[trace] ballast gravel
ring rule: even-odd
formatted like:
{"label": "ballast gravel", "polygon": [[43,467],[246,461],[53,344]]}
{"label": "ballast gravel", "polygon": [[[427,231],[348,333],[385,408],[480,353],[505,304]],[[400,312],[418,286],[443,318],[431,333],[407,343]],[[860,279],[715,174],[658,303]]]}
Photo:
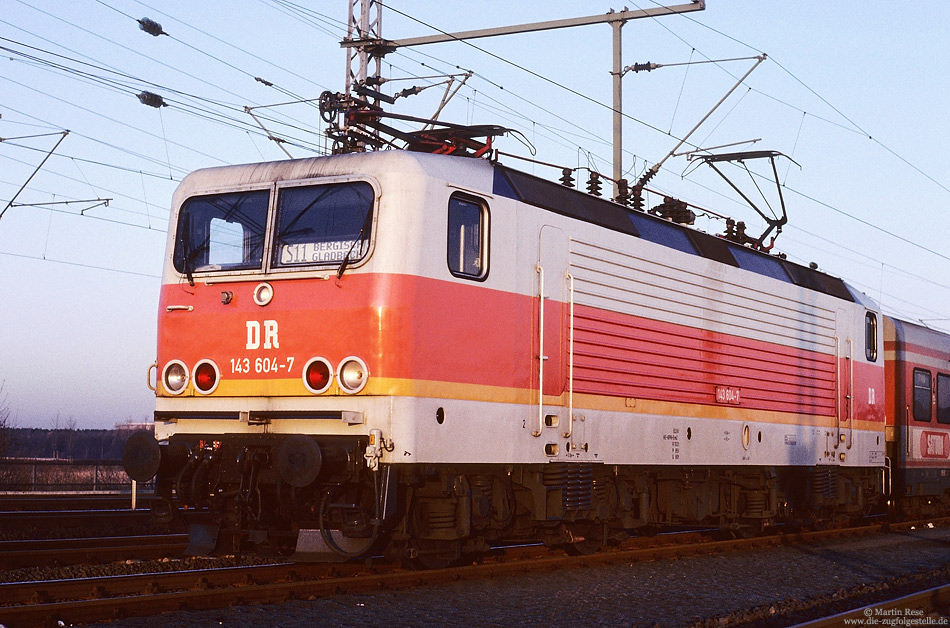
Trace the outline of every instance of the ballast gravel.
{"label": "ballast gravel", "polygon": [[[403,591],[349,595],[280,604],[206,611],[167,613],[157,617],[132,618],[95,625],[101,628],[145,628],[160,625],[166,628],[299,628],[328,627],[341,628],[480,627],[597,628],[664,627],[786,626],[808,618],[810,607],[848,597],[836,611],[903,594],[893,584],[907,581],[911,587],[950,581],[950,528],[928,528],[862,538],[679,559],[514,576],[482,581],[455,582]],[[914,574],[925,574],[928,579],[917,583]]]}

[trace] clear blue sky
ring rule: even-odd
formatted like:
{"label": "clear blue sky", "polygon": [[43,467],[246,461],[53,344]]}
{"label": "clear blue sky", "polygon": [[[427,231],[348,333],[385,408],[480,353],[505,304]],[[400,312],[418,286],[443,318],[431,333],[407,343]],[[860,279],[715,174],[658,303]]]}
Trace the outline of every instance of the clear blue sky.
{"label": "clear blue sky", "polygon": [[[171,193],[184,173],[201,167],[284,158],[285,154],[262,134],[242,108],[318,97],[323,90],[343,91],[347,1],[296,3],[279,0],[211,0],[207,2],[112,0],[2,1],[0,20],[0,208],[7,205],[67,128],[70,132],[0,220],[0,382],[17,426],[105,427],[149,418],[154,398],[145,385],[147,366],[154,360],[157,299]],[[704,13],[630,22],[623,28],[624,64],[649,61],[665,64],[769,54],[766,60],[690,140],[704,147],[762,138],[750,148],[781,151],[801,165],[779,164],[790,223],[775,245],[795,261],[816,263],[877,299],[888,314],[950,330],[950,192],[945,35],[950,27],[950,5],[942,1],[845,3],[708,0]],[[611,27],[596,25],[578,29],[428,46],[389,55],[383,68],[386,77],[429,76],[464,68],[475,72],[441,118],[457,122],[501,124],[521,132],[540,160],[610,172]],[[665,155],[750,66],[750,60],[675,67],[624,77],[624,167],[631,179]],[[610,3],[393,0],[383,15],[383,35],[392,39],[512,24],[589,15],[610,10]],[[652,186],[758,227],[755,217],[714,173],[679,156],[668,161]],[[321,154],[325,147],[318,110],[307,103],[257,109],[272,131],[288,139],[287,149],[295,158]],[[432,115],[442,94],[437,87],[397,103],[396,112]],[[135,95],[144,90],[161,94],[170,105],[159,110],[142,105]],[[170,36],[152,37],[139,29],[136,18],[158,21]],[[495,145],[505,152],[528,154],[524,142],[509,136]],[[435,79],[389,83],[389,93]],[[698,227],[720,233],[722,223],[699,220]],[[654,6],[628,0],[614,9]],[[550,172],[527,164],[521,167],[549,177]]]}

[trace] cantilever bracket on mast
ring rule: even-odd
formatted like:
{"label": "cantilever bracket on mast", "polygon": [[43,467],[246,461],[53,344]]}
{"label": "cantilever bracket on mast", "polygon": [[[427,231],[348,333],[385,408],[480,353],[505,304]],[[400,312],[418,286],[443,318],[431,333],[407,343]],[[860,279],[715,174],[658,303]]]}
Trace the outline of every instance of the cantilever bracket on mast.
{"label": "cantilever bracket on mast", "polygon": [[109,198],[96,198],[94,199],[81,199],[65,201],[58,201],[31,203],[13,203],[10,207],[46,207],[54,205],[67,205],[81,203],[93,203],[79,211],[80,215],[84,216],[86,211],[102,206],[108,207],[110,202],[115,199]]}
{"label": "cantilever bracket on mast", "polygon": [[634,187],[635,208],[641,209],[642,201],[641,191],[653,177],[657,174],[664,163],[678,151],[694,132],[700,128],[706,121],[731,95],[760,64],[766,60],[767,55],[763,54],[755,57],[750,57],[756,61],[746,72],[726,93],[678,143],[668,154],[644,173]]}
{"label": "cantilever bracket on mast", "polygon": [[[380,63],[382,56],[398,48],[521,33],[534,32],[604,23],[610,24],[613,31],[613,121],[614,133],[613,162],[614,181],[620,181],[622,169],[622,120],[621,74],[622,70],[621,55],[621,28],[627,21],[644,18],[652,18],[705,10],[705,0],[692,0],[678,5],[660,6],[644,9],[616,11],[611,10],[605,14],[500,27],[404,39],[391,41],[380,37],[380,28],[382,0],[351,0],[351,7],[347,38],[340,43],[342,47],[348,49],[347,85],[344,100],[350,100],[356,85],[379,85]],[[372,59],[376,62],[375,75],[371,77],[367,69]],[[351,66],[358,57],[360,61],[360,69],[356,73]]]}
{"label": "cantilever bracket on mast", "polygon": [[291,159],[294,157],[286,150],[283,145],[285,141],[284,139],[274,136],[264,125],[256,115],[251,111],[259,107],[253,107],[245,106],[244,110],[266,134],[268,139],[274,141],[281,150]]}
{"label": "cantilever bracket on mast", "polygon": [[[40,170],[49,158],[55,151],[65,138],[70,132],[69,130],[65,130],[57,134],[61,135],[61,137],[43,159],[33,172],[27,179],[16,193],[10,200],[0,213],[0,219],[4,215],[7,210],[14,205],[15,200],[26,187],[33,178]],[[4,141],[1,137],[0,141]]]}

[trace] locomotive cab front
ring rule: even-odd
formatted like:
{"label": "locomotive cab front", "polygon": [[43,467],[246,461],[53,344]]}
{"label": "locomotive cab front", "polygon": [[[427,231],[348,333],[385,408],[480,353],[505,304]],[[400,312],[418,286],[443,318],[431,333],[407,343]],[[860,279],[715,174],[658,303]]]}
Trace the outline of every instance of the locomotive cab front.
{"label": "locomotive cab front", "polygon": [[[384,239],[378,235],[382,192],[370,159],[340,157],[198,171],[185,179],[175,194],[160,301],[154,438],[161,443],[159,457],[140,440],[126,458],[161,461],[131,465],[142,479],[157,467],[157,493],[187,518],[191,532],[190,553],[239,550],[250,543],[286,552],[295,548],[299,537],[308,539],[300,552],[363,553],[373,546],[396,500],[387,500],[389,474],[379,473],[379,462],[390,443],[390,403],[385,399],[404,354],[384,346],[400,316],[391,300],[396,291],[387,260],[407,257],[397,249],[408,244],[411,234],[390,231]],[[299,534],[299,530],[326,530],[317,537]],[[389,167],[385,176],[399,178],[398,168]],[[391,249],[380,254],[378,240]]]}

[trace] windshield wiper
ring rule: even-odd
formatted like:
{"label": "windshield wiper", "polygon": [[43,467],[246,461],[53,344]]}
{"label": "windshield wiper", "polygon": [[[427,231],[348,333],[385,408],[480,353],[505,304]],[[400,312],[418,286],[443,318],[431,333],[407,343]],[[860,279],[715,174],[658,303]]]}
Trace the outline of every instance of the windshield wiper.
{"label": "windshield wiper", "polygon": [[337,272],[337,279],[341,279],[345,271],[354,247],[356,246],[357,242],[362,242],[365,233],[372,222],[372,207],[368,208],[366,217],[359,233],[357,237],[349,248],[340,265]]}
{"label": "windshield wiper", "polygon": [[196,252],[191,249],[190,226],[191,218],[190,214],[185,213],[182,223],[182,227],[179,233],[179,239],[182,249],[182,260],[185,274],[190,286],[194,288],[193,269],[193,263]]}

